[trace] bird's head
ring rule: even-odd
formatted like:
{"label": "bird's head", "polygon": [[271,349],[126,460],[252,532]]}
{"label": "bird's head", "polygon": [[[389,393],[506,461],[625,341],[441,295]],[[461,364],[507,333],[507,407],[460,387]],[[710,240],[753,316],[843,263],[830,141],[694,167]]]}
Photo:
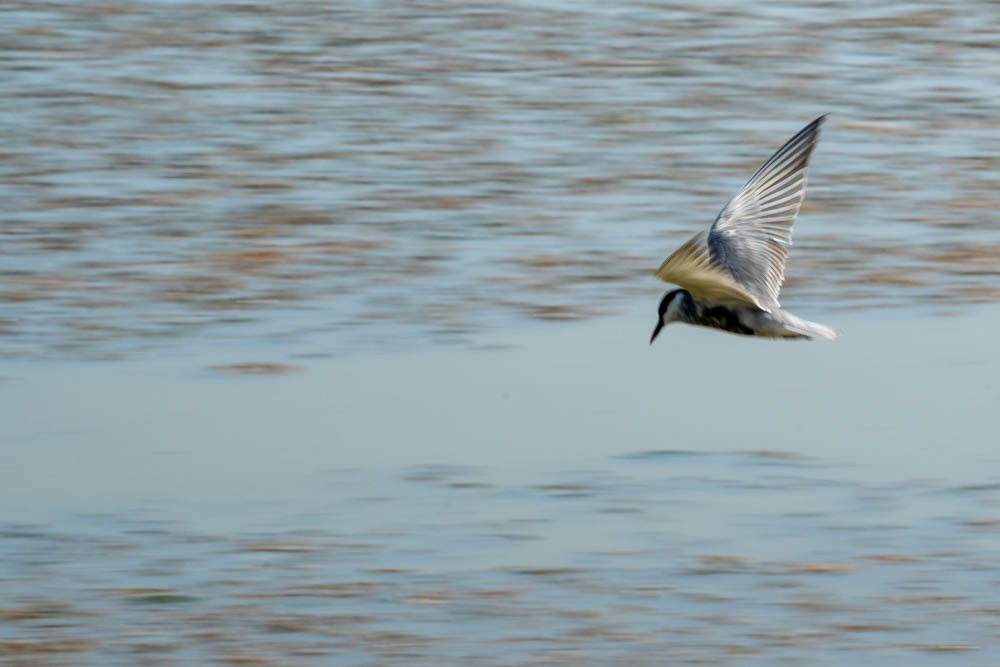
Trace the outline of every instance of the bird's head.
{"label": "bird's head", "polygon": [[687,295],[687,291],[680,289],[667,292],[662,299],[658,308],[658,320],[650,339],[651,345],[665,325],[678,319],[681,302]]}

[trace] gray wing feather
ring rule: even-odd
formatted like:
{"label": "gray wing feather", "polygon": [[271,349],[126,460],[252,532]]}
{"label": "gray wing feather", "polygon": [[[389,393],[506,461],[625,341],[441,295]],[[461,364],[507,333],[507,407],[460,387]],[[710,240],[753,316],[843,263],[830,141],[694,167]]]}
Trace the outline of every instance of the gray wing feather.
{"label": "gray wing feather", "polygon": [[825,115],[809,124],[777,151],[749,180],[735,197],[726,205],[709,230],[707,242],[712,259],[729,273],[737,284],[751,294],[762,308],[770,311],[779,307],[778,298],[784,278],[784,269],[793,226],[804,196],[809,158],[818,138]]}

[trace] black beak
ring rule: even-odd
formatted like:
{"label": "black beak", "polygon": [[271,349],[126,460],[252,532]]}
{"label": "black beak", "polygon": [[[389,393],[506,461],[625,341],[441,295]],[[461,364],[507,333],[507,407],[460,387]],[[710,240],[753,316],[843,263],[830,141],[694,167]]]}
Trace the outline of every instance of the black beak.
{"label": "black beak", "polygon": [[654,329],[650,339],[650,346],[664,327],[664,322],[660,319]]}

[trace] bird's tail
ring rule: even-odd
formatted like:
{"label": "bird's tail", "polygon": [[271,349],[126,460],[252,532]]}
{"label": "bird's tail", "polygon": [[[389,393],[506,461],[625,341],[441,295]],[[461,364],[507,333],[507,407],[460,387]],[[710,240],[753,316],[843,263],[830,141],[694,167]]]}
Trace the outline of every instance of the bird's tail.
{"label": "bird's tail", "polygon": [[821,338],[824,340],[836,340],[840,334],[840,330],[817,322],[811,322],[807,320],[799,320],[800,326],[796,327],[800,332],[811,338]]}
{"label": "bird's tail", "polygon": [[809,338],[821,338],[825,340],[832,341],[836,339],[841,333],[839,329],[822,324],[805,320],[787,313],[788,317],[785,323],[789,328],[798,333]]}

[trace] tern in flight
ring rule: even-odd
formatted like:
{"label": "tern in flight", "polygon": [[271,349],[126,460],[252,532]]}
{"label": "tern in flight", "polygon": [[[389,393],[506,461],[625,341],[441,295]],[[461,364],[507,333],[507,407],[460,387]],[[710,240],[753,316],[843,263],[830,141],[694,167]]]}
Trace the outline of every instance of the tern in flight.
{"label": "tern in flight", "polygon": [[781,308],[778,300],[793,226],[805,193],[808,162],[826,116],[821,116],[802,129],[763,164],[721,212],[708,230],[700,232],[670,255],[656,272],[656,276],[681,288],[668,291],[659,304],[657,323],[650,339],[650,345],[666,324],[676,321],[720,329],[737,334],[773,338],[835,339],[840,331],[828,326],[804,320]]}

